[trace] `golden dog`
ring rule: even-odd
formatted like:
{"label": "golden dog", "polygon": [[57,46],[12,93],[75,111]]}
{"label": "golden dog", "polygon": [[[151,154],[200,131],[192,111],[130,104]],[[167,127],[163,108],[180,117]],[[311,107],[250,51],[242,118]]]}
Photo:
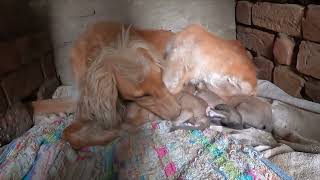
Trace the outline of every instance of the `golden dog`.
{"label": "golden dog", "polygon": [[[158,30],[143,30],[122,25],[118,23],[101,22],[93,25],[79,38],[71,52],[71,60],[74,76],[79,92],[76,110],[76,121],[64,130],[63,137],[75,148],[86,146],[104,144],[119,136],[119,130],[124,115],[123,100],[129,100],[135,102],[139,105],[134,112],[130,112],[133,108],[129,108],[127,114],[145,121],[140,115],[134,114],[148,110],[164,119],[173,120],[180,116],[181,108],[176,99],[168,90],[165,85],[178,97],[191,97],[177,95],[183,88],[183,85],[189,82],[197,83],[203,80],[207,84],[211,85],[211,90],[220,95],[225,96],[237,94],[254,94],[256,83],[255,68],[246,55],[243,47],[237,41],[229,41],[218,38],[204,30],[201,26],[191,25],[177,34],[168,31]],[[73,105],[72,103],[60,103],[70,110]],[[33,104],[41,111],[48,111],[40,107]],[[193,111],[189,108],[190,116],[194,117]],[[142,107],[147,110],[136,110]]]}

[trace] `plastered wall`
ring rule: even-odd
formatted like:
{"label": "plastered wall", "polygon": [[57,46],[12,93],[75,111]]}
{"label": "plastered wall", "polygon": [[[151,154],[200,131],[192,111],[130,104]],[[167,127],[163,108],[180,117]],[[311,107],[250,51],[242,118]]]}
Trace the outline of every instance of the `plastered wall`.
{"label": "plastered wall", "polygon": [[175,31],[179,30],[190,23],[200,23],[208,27],[210,31],[214,32],[219,35],[231,39],[235,39],[235,15],[234,11],[235,5],[234,0],[53,0],[31,0],[30,4],[36,13],[40,15],[46,14],[48,27],[50,31],[54,49],[54,56],[58,74],[61,78],[63,84],[69,85],[72,84],[72,75],[69,62],[69,51],[73,42],[85,28],[89,24],[101,20],[112,20],[127,23],[131,23],[136,26],[148,28],[156,28],[169,29]]}

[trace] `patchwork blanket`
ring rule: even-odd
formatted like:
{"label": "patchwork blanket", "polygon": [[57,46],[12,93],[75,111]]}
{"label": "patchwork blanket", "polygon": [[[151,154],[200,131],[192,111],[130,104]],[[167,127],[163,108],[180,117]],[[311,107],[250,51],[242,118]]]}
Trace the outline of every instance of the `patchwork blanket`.
{"label": "patchwork blanket", "polygon": [[[43,117],[37,119],[39,123],[22,136],[0,150],[0,179],[116,179],[117,175],[121,179],[292,179],[272,163],[274,163],[284,169],[288,174],[296,179],[319,179],[320,154],[295,152],[288,146],[277,142],[270,133],[251,128],[243,130],[234,131],[220,126],[212,126],[204,132],[179,130],[172,133],[167,133],[171,123],[162,121],[147,124],[141,128],[138,134],[129,134],[115,141],[107,146],[90,147],[76,152],[67,143],[60,140],[62,131],[73,119],[72,115],[65,115],[61,116]],[[258,96],[273,100],[272,107],[274,123],[283,125],[288,119],[294,122],[320,120],[320,104],[314,103],[289,96],[273,84],[266,81],[258,81]],[[52,98],[70,96],[70,87],[60,87]],[[301,122],[298,127],[306,129]],[[311,128],[310,133],[316,133]]]}
{"label": "patchwork blanket", "polygon": [[86,148],[76,152],[65,142],[60,140],[62,131],[73,120],[73,114],[70,115],[56,116],[49,118],[45,118],[21,137],[16,139],[0,151],[0,179],[87,179],[130,179],[241,179],[245,180],[254,179],[292,179],[280,169],[268,160],[263,158],[262,155],[249,146],[244,145],[235,140],[225,133],[218,132],[210,128],[203,132],[199,131],[187,131],[179,130],[168,134],[171,122],[159,121],[145,124],[138,133],[125,135],[106,146],[101,146]]}

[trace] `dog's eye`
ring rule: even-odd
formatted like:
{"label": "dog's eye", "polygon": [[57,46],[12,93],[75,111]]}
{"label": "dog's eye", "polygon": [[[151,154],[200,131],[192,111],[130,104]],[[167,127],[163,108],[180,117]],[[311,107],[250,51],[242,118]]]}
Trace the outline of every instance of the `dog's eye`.
{"label": "dog's eye", "polygon": [[144,96],[151,96],[151,94],[147,93],[145,93]]}
{"label": "dog's eye", "polygon": [[144,98],[149,97],[152,95],[148,93],[143,94],[142,96],[138,96],[134,97],[137,99],[141,99]]}
{"label": "dog's eye", "polygon": [[144,97],[144,95],[140,96],[135,96],[135,99],[139,99]]}

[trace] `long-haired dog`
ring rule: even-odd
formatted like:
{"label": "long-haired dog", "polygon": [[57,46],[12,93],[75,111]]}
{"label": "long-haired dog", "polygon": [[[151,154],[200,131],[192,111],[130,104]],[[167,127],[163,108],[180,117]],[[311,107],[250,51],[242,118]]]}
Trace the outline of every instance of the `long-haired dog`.
{"label": "long-haired dog", "polygon": [[[255,74],[239,46],[216,37],[199,27],[194,25],[187,28],[176,35],[172,32],[159,30],[141,30],[131,27],[128,31],[123,31],[123,26],[117,23],[101,22],[90,27],[80,38],[76,43],[71,53],[71,59],[75,80],[79,90],[79,98],[77,102],[76,121],[64,130],[63,138],[69,141],[73,147],[77,148],[90,145],[105,144],[120,134],[117,128],[121,124],[123,104],[120,100],[131,100],[164,119],[175,119],[180,113],[181,107],[167,89],[161,79],[162,74],[166,84],[172,93],[179,92],[184,84],[195,79],[205,79],[205,73],[212,73],[209,83],[215,83],[218,88],[212,90],[218,94],[225,91],[233,93],[239,89],[235,81],[229,81],[236,79],[241,88],[252,90],[255,86]],[[227,62],[224,54],[229,52],[234,59]],[[220,50],[225,50],[219,53],[216,47],[225,44]],[[215,75],[219,75],[223,79],[214,79]],[[176,87],[171,85],[170,82],[177,83]],[[162,59],[166,53],[167,59]],[[207,65],[207,69],[200,68]],[[232,61],[236,67],[231,66]],[[198,70],[203,70],[202,75]],[[160,63],[164,70],[163,74]],[[223,65],[224,70],[220,71]]]}
{"label": "long-haired dog", "polygon": [[161,78],[161,73],[162,69],[160,63],[162,60],[159,44],[154,46],[152,44],[155,39],[149,36],[150,31],[142,31],[136,30],[132,27],[124,27],[121,24],[108,22],[101,22],[91,26],[79,39],[72,50],[71,55],[71,61],[74,73],[74,77],[79,91],[79,96],[77,102],[75,121],[68,127],[64,130],[63,137],[66,140],[75,148],[92,145],[105,144],[119,135],[119,128],[122,122],[123,108],[123,100],[135,101],[138,105],[154,113],[164,119],[171,120],[176,118],[180,113],[180,106],[166,88]]}
{"label": "long-haired dog", "polygon": [[[123,110],[122,100],[130,100],[134,102],[129,105],[125,118],[138,126],[147,119],[156,120],[158,115],[164,119],[176,119],[195,117],[202,121],[204,116],[203,103],[196,99],[201,98],[209,105],[217,106],[217,102],[224,102],[228,105],[219,105],[213,109],[214,118],[218,118],[227,123],[244,125],[250,123],[255,127],[267,130],[269,127],[263,128],[263,124],[269,122],[271,107],[260,102],[254,97],[257,82],[255,68],[240,43],[236,41],[230,41],[219,38],[208,32],[202,27],[198,25],[190,25],[177,34],[168,31],[156,30],[144,30],[133,28],[123,32],[122,24],[103,22],[91,26],[80,38],[76,43],[72,51],[72,65],[75,79],[80,93],[77,102],[76,120],[64,131],[63,138],[69,141],[74,148],[108,143],[120,134],[119,126],[122,122]],[[59,112],[65,110],[74,111],[74,101],[70,99],[56,99],[33,102],[34,112]],[[185,84],[190,82],[194,84],[204,83],[209,90],[201,89],[195,96],[180,94],[186,90]],[[288,137],[291,143],[303,139],[298,137]],[[166,89],[165,84],[169,89],[175,97]],[[120,34],[120,39],[115,38]],[[277,133],[282,137],[285,135]],[[177,102],[182,103],[181,107]]]}

